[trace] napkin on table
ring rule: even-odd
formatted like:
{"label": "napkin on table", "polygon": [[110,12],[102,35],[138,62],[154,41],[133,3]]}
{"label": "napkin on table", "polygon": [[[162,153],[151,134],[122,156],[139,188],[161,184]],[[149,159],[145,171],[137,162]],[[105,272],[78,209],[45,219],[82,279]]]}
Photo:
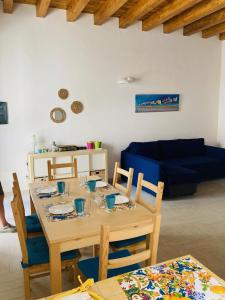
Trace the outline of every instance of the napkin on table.
{"label": "napkin on table", "polygon": [[62,298],[59,299],[62,300],[92,300],[93,298],[86,292],[79,292],[81,293],[77,293],[70,295],[66,296]]}

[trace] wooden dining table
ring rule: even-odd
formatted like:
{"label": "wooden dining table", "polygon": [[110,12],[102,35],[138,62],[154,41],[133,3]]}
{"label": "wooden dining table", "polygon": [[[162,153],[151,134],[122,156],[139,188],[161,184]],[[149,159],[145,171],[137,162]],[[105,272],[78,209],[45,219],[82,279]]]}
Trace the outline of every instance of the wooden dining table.
{"label": "wooden dining table", "polygon": [[[98,206],[93,199],[92,195],[87,191],[85,187],[81,185],[81,180],[76,178],[63,180],[69,185],[69,194],[66,196],[59,196],[40,199],[37,193],[37,191],[41,188],[52,186],[56,186],[56,181],[42,182],[34,182],[29,185],[31,201],[34,207],[39,219],[49,247],[50,261],[50,272],[51,294],[55,294],[61,292],[62,288],[61,267],[61,253],[71,250],[100,244],[100,228],[102,224],[111,226],[118,225],[125,226],[138,224],[140,220],[153,220],[152,214],[144,207],[138,204],[129,209],[120,210],[109,212],[105,209]],[[68,203],[72,204],[74,199],[81,197],[85,198],[87,203],[89,203],[89,215],[82,217],[77,217],[72,219],[57,221],[51,221],[46,213],[46,207],[56,204],[63,203]],[[109,187],[101,189],[101,195],[111,194],[112,193],[119,192],[109,185]],[[154,239],[158,244],[159,230],[154,232],[155,236]],[[88,179],[98,180],[99,178],[95,176],[90,176]]]}
{"label": "wooden dining table", "polygon": [[[220,300],[225,299],[225,281],[211,271],[191,255],[188,255],[173,259],[151,266],[140,269],[129,273],[124,274],[94,283],[86,292],[93,292],[102,299],[107,300],[124,300],[131,299],[156,300],[160,299],[169,300],[178,300],[182,299],[187,300],[199,299],[204,300]],[[73,290],[45,298],[41,300],[59,300],[68,295],[74,294]]]}

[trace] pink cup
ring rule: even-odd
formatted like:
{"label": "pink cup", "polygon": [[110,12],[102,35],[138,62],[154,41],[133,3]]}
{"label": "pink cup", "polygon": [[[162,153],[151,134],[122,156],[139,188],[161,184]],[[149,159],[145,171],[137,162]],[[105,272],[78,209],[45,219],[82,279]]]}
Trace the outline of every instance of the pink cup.
{"label": "pink cup", "polygon": [[94,142],[87,142],[87,149],[90,149],[88,150],[93,149],[94,149]]}

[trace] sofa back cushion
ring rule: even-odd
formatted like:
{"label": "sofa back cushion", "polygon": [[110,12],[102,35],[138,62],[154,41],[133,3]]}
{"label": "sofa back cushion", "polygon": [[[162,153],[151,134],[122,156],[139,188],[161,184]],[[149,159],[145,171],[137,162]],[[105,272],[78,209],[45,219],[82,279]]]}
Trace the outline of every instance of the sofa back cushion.
{"label": "sofa back cushion", "polygon": [[160,152],[159,145],[157,141],[152,141],[154,142],[133,142],[129,145],[128,150],[129,152],[140,155],[157,160],[161,159],[160,158]]}
{"label": "sofa back cushion", "polygon": [[180,157],[180,148],[179,150],[180,140],[178,139],[174,140],[160,140],[159,143],[160,148],[161,156],[163,160],[173,159],[179,157]]}
{"label": "sofa back cushion", "polygon": [[182,155],[182,157],[189,156],[193,156],[204,155],[206,150],[205,147],[204,142],[204,138],[198,138],[196,139],[181,139],[180,142],[180,151]]}
{"label": "sofa back cushion", "polygon": [[203,155],[205,154],[204,138],[198,138],[196,139],[185,139],[169,140],[165,140],[159,141],[159,142],[162,158],[164,160],[179,158],[194,156]]}

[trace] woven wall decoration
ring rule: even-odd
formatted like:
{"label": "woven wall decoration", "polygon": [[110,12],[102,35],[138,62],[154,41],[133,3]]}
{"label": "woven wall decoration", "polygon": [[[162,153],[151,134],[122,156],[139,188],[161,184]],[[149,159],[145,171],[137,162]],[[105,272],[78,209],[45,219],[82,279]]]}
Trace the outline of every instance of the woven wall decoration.
{"label": "woven wall decoration", "polygon": [[82,112],[84,108],[82,103],[79,101],[74,101],[71,105],[71,109],[73,113],[78,114]]}
{"label": "woven wall decoration", "polygon": [[58,92],[59,99],[60,98],[63,100],[67,99],[69,95],[69,93],[67,89],[60,89]]}

